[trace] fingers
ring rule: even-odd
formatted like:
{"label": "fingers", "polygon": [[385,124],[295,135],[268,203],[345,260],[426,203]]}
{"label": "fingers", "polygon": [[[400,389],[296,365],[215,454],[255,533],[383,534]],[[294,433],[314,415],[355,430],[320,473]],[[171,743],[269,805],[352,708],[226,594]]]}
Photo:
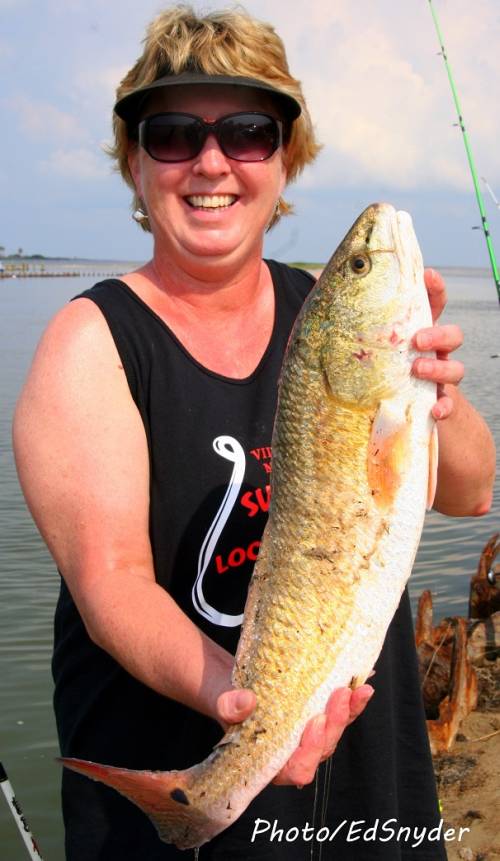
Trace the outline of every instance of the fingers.
{"label": "fingers", "polygon": [[317,769],[320,762],[326,759],[333,753],[344,730],[363,710],[374,692],[370,685],[363,685],[353,692],[347,688],[338,689],[332,695],[327,704],[325,714],[313,718],[306,726],[301,739],[300,745],[277,776],[273,782],[279,785],[291,784],[302,786],[311,782],[314,778]]}
{"label": "fingers", "polygon": [[225,726],[241,722],[247,718],[255,708],[256,702],[255,694],[251,690],[245,689],[240,689],[236,690],[230,690],[223,693],[217,698],[217,717],[220,723]]}
{"label": "fingers", "polygon": [[439,398],[437,402],[434,405],[431,412],[433,416],[436,420],[442,420],[448,418],[451,414],[454,408],[454,404],[452,398],[447,396],[444,396]]}
{"label": "fingers", "polygon": [[294,785],[301,787],[313,781],[318,765],[322,758],[327,720],[326,714],[322,714],[309,721],[303,733],[300,745],[272,783],[279,785]]}
{"label": "fingers", "polygon": [[334,751],[345,728],[351,721],[351,709],[352,691],[347,688],[334,691],[329,700],[326,707],[326,715],[327,719],[321,760],[328,758]]}
{"label": "fingers", "polygon": [[459,326],[450,324],[419,330],[415,335],[413,342],[415,347],[422,351],[432,351],[447,354],[459,348],[463,343],[463,333]]}
{"label": "fingers", "polygon": [[458,385],[463,378],[464,374],[464,367],[462,363],[456,360],[445,360],[425,358],[417,358],[413,364],[412,369],[412,373],[416,377],[438,383],[443,385],[448,384]]}
{"label": "fingers", "polygon": [[445,283],[441,275],[436,270],[429,268],[424,271],[424,279],[428,294],[431,310],[433,322],[437,320],[441,314],[447,302],[447,295]]}
{"label": "fingers", "polygon": [[322,760],[327,759],[334,751],[346,726],[353,722],[363,711],[375,690],[369,685],[363,685],[353,691],[349,689],[341,689],[333,693],[328,702],[326,708],[327,722]]}
{"label": "fingers", "polygon": [[350,715],[349,724],[362,713],[374,693],[374,689],[370,685],[364,684],[355,689],[352,693],[350,703]]}
{"label": "fingers", "polygon": [[[459,327],[454,325],[445,325],[421,330],[415,334],[414,345],[417,349],[424,351],[433,351],[437,354],[435,359],[426,357],[419,358],[413,363],[412,372],[416,377],[429,380],[438,384],[438,399],[431,412],[436,420],[441,420],[449,417],[453,410],[453,402],[452,398],[444,394],[444,384],[458,385],[464,377],[464,367],[462,363],[456,360],[449,360],[448,356],[463,344],[463,336]],[[434,324],[439,317],[447,303],[447,294],[444,281],[440,274],[434,269],[428,269],[423,272]]]}
{"label": "fingers", "polygon": [[412,372],[416,377],[438,383],[438,400],[432,411],[434,418],[439,419],[448,418],[453,408],[453,403],[451,398],[444,396],[443,386],[447,384],[458,386],[464,375],[464,366],[460,361],[448,358],[449,354],[460,347],[463,342],[463,335],[461,329],[455,325],[445,325],[421,330],[416,333],[413,342],[416,349],[436,352],[436,358],[428,357],[420,357],[415,360],[412,367]]}

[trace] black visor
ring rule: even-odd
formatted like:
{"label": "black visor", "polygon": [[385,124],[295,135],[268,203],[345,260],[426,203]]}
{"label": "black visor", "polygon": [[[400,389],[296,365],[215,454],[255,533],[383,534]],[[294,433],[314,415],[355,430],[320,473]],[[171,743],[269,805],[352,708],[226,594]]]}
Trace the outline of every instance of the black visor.
{"label": "black visor", "polygon": [[242,76],[208,75],[197,72],[185,72],[179,75],[166,75],[159,78],[148,85],[141,87],[118,100],[114,107],[115,113],[129,124],[137,123],[140,118],[140,113],[146,99],[149,95],[159,89],[174,86],[183,86],[191,84],[214,85],[227,85],[247,87],[270,95],[276,103],[284,119],[292,121],[301,114],[301,106],[298,101],[287,93],[261,80]]}

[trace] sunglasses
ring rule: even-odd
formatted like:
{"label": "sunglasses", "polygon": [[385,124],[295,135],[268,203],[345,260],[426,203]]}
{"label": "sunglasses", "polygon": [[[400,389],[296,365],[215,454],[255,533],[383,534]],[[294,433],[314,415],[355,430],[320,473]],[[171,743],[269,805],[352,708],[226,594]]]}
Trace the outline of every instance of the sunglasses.
{"label": "sunglasses", "polygon": [[283,142],[283,123],[271,116],[258,112],[233,113],[223,117],[214,122],[207,122],[195,115],[171,112],[152,115],[140,122],[138,128],[139,143],[152,158],[158,161],[172,163],[193,159],[201,152],[209,135],[213,134],[224,155],[235,160],[245,162],[256,162],[268,159]]}

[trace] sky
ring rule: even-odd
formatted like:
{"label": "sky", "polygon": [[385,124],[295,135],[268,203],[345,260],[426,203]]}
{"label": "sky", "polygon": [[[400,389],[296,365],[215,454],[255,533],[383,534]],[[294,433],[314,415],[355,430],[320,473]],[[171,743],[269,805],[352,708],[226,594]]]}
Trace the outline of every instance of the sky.
{"label": "sky", "polygon": [[[326,261],[359,213],[371,202],[385,200],[411,213],[426,263],[435,266],[489,266],[480,217],[446,72],[427,0],[253,0],[245,0],[244,7],[253,15],[273,24],[286,44],[291,72],[300,79],[323,150],[315,163],[287,190],[286,199],[294,204],[296,214],[285,219],[266,238],[265,254],[283,260]],[[106,259],[145,260],[150,256],[151,241],[130,218],[131,193],[114,170],[102,147],[110,140],[110,120],[116,85],[139,54],[146,24],[169,3],[145,0],[0,0],[0,200],[0,244],[9,252]],[[499,0],[434,0],[479,176],[485,177],[496,198],[500,198],[500,11]],[[484,183],[480,182],[494,247],[500,259],[500,212]],[[193,0],[196,11],[216,9],[231,3]]]}

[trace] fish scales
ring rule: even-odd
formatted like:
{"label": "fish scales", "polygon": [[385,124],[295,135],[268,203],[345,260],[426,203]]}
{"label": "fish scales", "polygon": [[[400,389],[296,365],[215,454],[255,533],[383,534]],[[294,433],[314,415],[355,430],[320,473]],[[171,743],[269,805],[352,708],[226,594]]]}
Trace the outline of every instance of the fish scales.
{"label": "fish scales", "polygon": [[413,564],[428,496],[429,468],[436,470],[430,411],[435,398],[435,386],[411,377],[410,368],[416,355],[411,340],[416,330],[432,323],[423,280],[422,260],[409,217],[386,204],[374,204],[361,215],[333,256],[298,317],[283,365],[273,443],[270,513],[251,583],[233,676],[234,686],[249,687],[256,693],[257,708],[242,724],[231,727],[206,761],[183,772],[135,772],[67,759],[65,765],[114,786],[150,815],[164,840],[185,848],[201,845],[234,821],[283,766],[299,742],[307,720],[323,710],[332,691],[338,686],[363,683],[372,669]]}

